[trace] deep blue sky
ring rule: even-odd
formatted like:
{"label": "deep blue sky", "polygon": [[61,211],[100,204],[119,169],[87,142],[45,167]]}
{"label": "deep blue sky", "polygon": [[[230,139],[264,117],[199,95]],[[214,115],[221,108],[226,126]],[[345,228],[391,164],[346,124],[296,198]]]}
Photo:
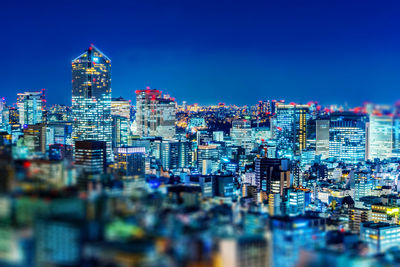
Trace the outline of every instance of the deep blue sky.
{"label": "deep blue sky", "polygon": [[400,78],[400,6],[396,1],[308,0],[223,1],[213,0],[157,1],[147,0],[122,2],[118,1],[54,1],[46,4],[39,1],[0,1],[0,3],[0,48],[2,52],[0,68],[0,95],[14,103],[16,92],[45,88],[49,103],[59,103],[70,104],[71,92],[71,69],[70,62],[92,43],[112,59],[112,82],[113,96],[121,96],[134,100],[134,90],[148,86],[168,92],[180,102],[184,100],[205,104],[221,102],[237,104],[252,104],[261,99],[286,99],[290,101],[305,102],[316,99],[322,103],[348,103],[355,106],[366,100],[381,103],[392,103],[399,98]]}

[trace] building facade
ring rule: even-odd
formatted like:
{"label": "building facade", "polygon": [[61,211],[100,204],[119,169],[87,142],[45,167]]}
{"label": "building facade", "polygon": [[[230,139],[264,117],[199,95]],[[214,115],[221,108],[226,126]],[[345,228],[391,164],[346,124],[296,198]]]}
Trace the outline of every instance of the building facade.
{"label": "building facade", "polygon": [[356,163],[360,161],[364,161],[366,156],[366,120],[365,116],[347,112],[332,114],[331,117],[329,132],[329,156],[348,163]]}
{"label": "building facade", "polygon": [[307,122],[309,115],[309,109],[308,105],[284,104],[278,104],[276,111],[276,121],[275,125],[276,127],[277,151],[278,157],[287,157],[291,158],[296,155],[300,155],[302,150],[306,148],[306,141],[307,137],[306,134]]}
{"label": "building facade", "polygon": [[73,141],[91,140],[104,141],[107,147],[107,160],[112,162],[112,128],[111,105],[111,60],[99,50],[95,46],[91,45],[88,50],[72,61],[72,109],[73,131]]}
{"label": "building facade", "polygon": [[44,116],[45,112],[46,102],[44,90],[43,88],[41,91],[30,92],[18,93],[17,104],[18,111],[19,115],[19,122],[21,126],[27,125],[31,125],[44,122],[45,120]]}
{"label": "building facade", "polygon": [[176,104],[174,100],[170,98],[162,98],[162,92],[159,90],[147,88],[146,90],[136,90],[136,120],[137,134],[142,137],[151,136],[159,136],[165,138],[173,138],[175,135],[175,120],[176,110],[175,106]]}
{"label": "building facade", "polygon": [[385,159],[390,158],[392,154],[393,144],[393,116],[383,116],[371,115],[369,124],[368,145],[368,159],[372,160],[376,158],[381,160]]}

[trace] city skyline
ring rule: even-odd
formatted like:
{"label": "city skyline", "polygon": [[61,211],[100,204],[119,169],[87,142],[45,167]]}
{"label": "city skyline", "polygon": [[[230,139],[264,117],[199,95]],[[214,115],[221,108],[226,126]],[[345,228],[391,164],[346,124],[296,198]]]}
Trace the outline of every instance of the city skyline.
{"label": "city skyline", "polygon": [[[251,105],[259,100],[280,99],[302,103],[312,100],[325,104],[343,104],[347,101],[350,106],[360,106],[364,101],[391,104],[398,99],[394,92],[400,83],[398,76],[399,38],[393,34],[399,21],[394,11],[398,4],[389,1],[384,4],[372,1],[362,7],[355,2],[319,3],[315,1],[290,5],[283,3],[255,3],[247,5],[240,1],[230,4],[205,2],[201,4],[181,3],[174,1],[158,5],[152,1],[145,3],[117,3],[103,9],[100,1],[86,17],[75,17],[74,8],[62,2],[41,8],[41,17],[35,17],[35,11],[43,6],[28,4],[18,11],[12,3],[5,5],[5,14],[1,19],[6,27],[3,36],[8,41],[0,44],[1,50],[10,52],[4,55],[1,69],[4,94],[10,104],[16,102],[16,92],[46,89],[48,101],[52,104],[60,102],[69,105],[71,96],[70,62],[81,50],[92,42],[113,59],[113,96],[134,99],[135,90],[147,87],[157,88],[177,97],[178,102],[213,104],[220,102],[239,105]],[[80,31],[77,25],[89,25],[95,21],[97,28],[92,32]],[[35,68],[20,68],[21,62]],[[88,4],[82,3],[80,8],[86,8]],[[99,20],[102,16],[107,20]],[[19,79],[21,75],[27,79]]]}
{"label": "city skyline", "polygon": [[400,34],[400,2],[369,0],[217,0],[188,1],[178,0],[54,1],[50,3],[3,0],[0,5],[1,42],[0,149],[0,266],[18,267],[67,266],[225,267],[400,266],[400,172]]}
{"label": "city skyline", "polygon": [[[345,110],[353,108],[357,108],[362,106],[367,103],[371,103],[381,105],[388,105],[390,106],[397,105],[400,100],[392,100],[392,102],[387,102],[383,103],[375,102],[368,100],[360,101],[356,103],[352,103],[344,99],[343,102],[322,102],[317,99],[309,98],[305,98],[299,102],[289,98],[278,98],[274,99],[271,97],[261,98],[251,103],[246,103],[241,105],[236,103],[225,103],[224,99],[217,98],[209,103],[201,103],[198,101],[194,101],[189,103],[184,99],[179,99],[178,104],[184,102],[190,105],[198,104],[204,106],[212,106],[217,105],[221,103],[228,105],[237,106],[239,107],[244,106],[251,106],[256,104],[260,101],[267,101],[265,100],[274,101],[282,101],[285,103],[305,104],[313,102],[317,103],[323,106],[330,106],[332,105],[345,108]],[[130,101],[135,100],[137,90],[142,90],[150,88],[152,89],[156,89],[166,94],[170,94],[170,92],[162,88],[155,88],[148,85],[132,90],[131,89],[132,93],[127,94],[119,95],[112,94],[113,90],[111,90],[112,98],[119,98],[121,97]],[[46,97],[48,97],[46,88],[35,88],[26,90],[22,89],[16,92],[16,95],[10,98],[15,100],[9,102],[7,97],[3,97],[6,102],[10,105],[14,105],[16,107],[18,104],[18,94],[24,91],[29,93],[30,92],[34,93],[40,91],[46,91]],[[69,102],[73,94],[70,94],[68,99],[64,99],[60,100],[61,98],[53,99],[53,103],[48,103],[49,106],[58,104],[61,105],[71,106],[71,102]],[[86,47],[93,47],[98,49],[92,42]],[[86,53],[87,49],[82,52],[81,50],[82,55]],[[71,88],[73,88],[73,82],[71,82]],[[75,58],[70,61],[77,60]],[[8,91],[7,93],[2,95],[7,95]],[[52,93],[50,91],[50,96]],[[68,90],[70,91],[70,87]]]}

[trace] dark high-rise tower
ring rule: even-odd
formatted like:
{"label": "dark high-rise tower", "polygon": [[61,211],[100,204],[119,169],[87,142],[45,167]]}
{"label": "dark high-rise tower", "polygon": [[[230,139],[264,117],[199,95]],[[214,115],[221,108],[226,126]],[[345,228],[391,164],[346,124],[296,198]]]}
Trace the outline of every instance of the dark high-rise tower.
{"label": "dark high-rise tower", "polygon": [[111,105],[111,60],[92,44],[84,53],[72,61],[72,105],[73,127],[73,137],[74,141],[89,140],[106,141],[107,149],[107,158],[110,162],[112,158],[111,146],[112,142],[112,128]]}
{"label": "dark high-rise tower", "polygon": [[274,193],[283,195],[283,189],[290,187],[290,173],[289,168],[290,168],[288,159],[283,159],[269,158],[263,157],[265,158],[255,158],[255,177],[257,189],[259,191],[263,191],[269,194]]}
{"label": "dark high-rise tower", "polygon": [[104,141],[86,140],[84,141],[77,141],[75,144],[75,164],[77,168],[87,174],[98,174],[106,172],[106,144]]}

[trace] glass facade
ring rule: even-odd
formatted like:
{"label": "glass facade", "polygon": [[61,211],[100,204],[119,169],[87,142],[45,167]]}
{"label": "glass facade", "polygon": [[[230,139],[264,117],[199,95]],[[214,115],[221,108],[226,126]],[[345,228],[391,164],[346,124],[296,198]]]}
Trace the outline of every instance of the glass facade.
{"label": "glass facade", "polygon": [[27,125],[31,125],[43,122],[44,121],[45,103],[46,102],[45,98],[44,89],[40,90],[42,91],[18,93],[17,104],[19,116],[19,122],[22,126]]}
{"label": "glass facade", "polygon": [[115,153],[115,162],[117,170],[126,178],[136,176],[143,176],[145,173],[145,147],[121,147],[119,148],[115,148],[114,155]]}
{"label": "glass facade", "polygon": [[253,150],[254,146],[252,135],[252,130],[250,121],[244,120],[234,120],[232,123],[232,127],[230,131],[230,135],[232,139],[234,145],[243,147],[245,149],[246,153],[250,153]]}
{"label": "glass facade", "polygon": [[301,151],[306,148],[306,132],[307,122],[309,115],[309,109],[308,105],[302,105],[290,104],[288,105],[280,104],[277,106],[276,123],[276,127],[277,149],[278,157],[287,157],[291,158],[295,155],[300,155]]}
{"label": "glass facade", "polygon": [[381,116],[371,115],[370,118],[368,141],[369,148],[368,150],[369,154],[368,158],[372,160],[376,158],[382,159],[386,159],[391,157],[393,146],[393,118],[390,116]]}
{"label": "glass facade", "polygon": [[316,120],[316,155],[322,155],[322,158],[328,158],[329,156],[329,120]]}
{"label": "glass facade", "polygon": [[121,116],[112,116],[113,123],[112,126],[112,144],[113,148],[125,146],[129,145],[128,144],[128,138],[130,133],[129,124],[129,119],[125,117]]}
{"label": "glass facade", "polygon": [[398,115],[397,115],[393,117],[393,138],[392,136],[393,144],[393,149],[398,151],[399,149],[400,151],[400,116]]}
{"label": "glass facade", "polygon": [[72,61],[72,108],[73,130],[73,137],[74,141],[85,140],[90,140],[105,141],[107,146],[107,160],[113,161],[111,146],[112,148],[112,128],[111,105],[111,60],[96,48],[92,44],[87,51]]}
{"label": "glass facade", "polygon": [[329,156],[348,163],[355,163],[365,160],[366,148],[366,143],[365,116],[357,115],[353,113],[348,113],[344,112],[342,113],[332,114],[331,119],[329,133]]}

